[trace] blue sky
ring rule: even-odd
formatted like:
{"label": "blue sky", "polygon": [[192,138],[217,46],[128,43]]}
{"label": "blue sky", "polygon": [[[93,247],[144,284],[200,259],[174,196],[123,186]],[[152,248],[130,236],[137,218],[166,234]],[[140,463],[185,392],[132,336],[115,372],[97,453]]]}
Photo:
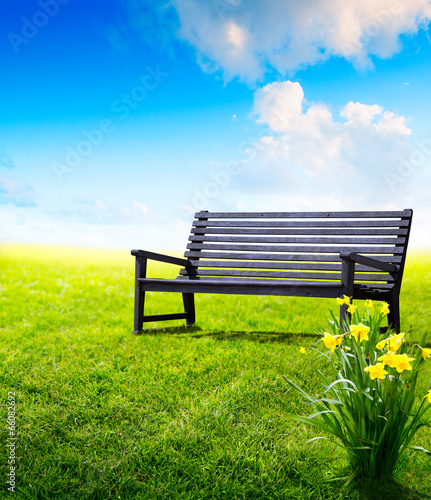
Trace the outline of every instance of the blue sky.
{"label": "blue sky", "polygon": [[2,66],[0,89],[0,242],[67,244],[104,247],[184,248],[192,215],[197,209],[266,211],[415,209],[412,245],[419,247],[431,247],[430,206],[431,137],[429,88],[431,47],[428,30],[431,13],[430,1],[416,0],[407,3],[390,0],[354,1],[223,0],[119,1],[46,0],[14,2],[7,0],[0,5],[0,50]]}

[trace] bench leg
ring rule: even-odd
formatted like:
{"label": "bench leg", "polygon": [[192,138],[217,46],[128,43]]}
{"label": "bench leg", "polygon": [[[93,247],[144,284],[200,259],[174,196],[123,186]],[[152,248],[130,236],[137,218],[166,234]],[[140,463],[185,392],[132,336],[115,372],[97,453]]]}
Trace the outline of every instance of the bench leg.
{"label": "bench leg", "polygon": [[194,294],[192,293],[182,293],[183,300],[185,313],[187,314],[186,321],[187,326],[192,326],[195,322],[195,313]]}
{"label": "bench leg", "polygon": [[390,328],[392,328],[397,332],[395,333],[400,333],[400,315],[399,300],[399,296],[393,296],[389,304],[388,324]]}
{"label": "bench leg", "polygon": [[145,293],[142,289],[141,285],[138,279],[146,277],[147,259],[140,257],[136,257],[135,268],[135,291],[134,314],[134,333],[138,333],[142,331],[143,325],[144,305],[145,297]]}
{"label": "bench leg", "polygon": [[144,302],[145,298],[145,292],[141,291],[139,286],[135,291],[134,319],[134,333],[138,333],[142,331],[143,325]]}
{"label": "bench leg", "polygon": [[351,318],[351,314],[347,312],[348,306],[349,305],[344,304],[340,306],[340,325],[343,330],[348,328],[348,324],[350,324]]}
{"label": "bench leg", "polygon": [[[353,303],[354,280],[355,272],[355,262],[347,259],[342,259],[341,282],[343,286],[343,295],[351,298],[351,303]],[[340,307],[340,325],[342,329],[347,328],[350,323],[351,319],[351,314],[347,312],[348,306],[347,304],[342,304]]]}

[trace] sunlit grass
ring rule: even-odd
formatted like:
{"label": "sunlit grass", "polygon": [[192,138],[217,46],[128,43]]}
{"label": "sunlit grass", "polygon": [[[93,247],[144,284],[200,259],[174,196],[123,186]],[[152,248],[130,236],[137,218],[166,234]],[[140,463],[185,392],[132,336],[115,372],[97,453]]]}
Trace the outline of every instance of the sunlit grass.
{"label": "sunlit grass", "polygon": [[[325,359],[299,355],[299,346],[315,343],[314,332],[326,322],[328,308],[336,309],[332,300],[314,299],[197,295],[197,328],[187,331],[182,328],[162,330],[162,326],[183,325],[181,321],[147,326],[159,328],[139,336],[133,335],[133,282],[134,262],[129,252],[66,248],[7,245],[0,250],[0,326],[1,400],[6,403],[8,391],[16,391],[18,432],[17,498],[90,498],[193,498],[298,498],[415,498],[415,493],[430,494],[431,460],[419,454],[407,453],[396,473],[397,484],[343,487],[343,481],[328,481],[346,474],[347,462],[343,451],[328,444],[306,445],[307,440],[315,435],[312,429],[286,422],[287,413],[308,414],[309,409],[297,395],[287,391],[282,375],[286,374],[310,392],[319,391],[316,369],[326,370]],[[403,329],[410,327],[418,338],[429,331],[431,253],[409,253],[401,299]],[[179,312],[182,308],[181,296],[153,293],[148,296],[148,313]],[[0,493],[6,495],[7,449],[0,447]],[[150,263],[150,275],[175,277],[177,267]],[[431,441],[429,430],[421,431],[415,443],[430,449]],[[7,438],[5,405],[0,412],[2,435]],[[431,376],[424,373],[423,385]]]}

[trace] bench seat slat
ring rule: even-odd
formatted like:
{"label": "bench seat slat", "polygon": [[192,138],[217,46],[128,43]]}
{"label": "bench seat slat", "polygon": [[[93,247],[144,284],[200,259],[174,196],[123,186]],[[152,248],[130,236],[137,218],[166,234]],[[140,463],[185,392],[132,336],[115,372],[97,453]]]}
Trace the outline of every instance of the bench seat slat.
{"label": "bench seat slat", "polygon": [[[252,280],[248,279],[204,278],[194,280],[179,278],[174,280],[160,279],[146,279],[141,281],[144,289],[148,291],[155,291],[195,293],[212,293],[235,294],[258,295],[296,296],[323,297],[339,297],[343,290],[341,285],[336,282],[293,282],[280,284],[272,280]],[[365,295],[371,292],[378,294],[380,292],[388,293],[393,289],[393,284],[382,284],[377,285],[373,284],[373,289],[366,285],[359,284],[355,286],[356,293]]]}
{"label": "bench seat slat", "polygon": [[249,227],[245,228],[221,227],[192,227],[191,233],[196,235],[209,234],[227,234],[250,235],[288,235],[292,236],[299,235],[335,236],[339,235],[364,236],[377,236],[381,235],[392,236],[403,236],[407,235],[408,229],[404,228],[337,228],[332,227],[328,228],[274,228],[270,229]]}
{"label": "bench seat slat", "polygon": [[[291,286],[321,286],[338,287],[341,285],[333,280],[333,282],[323,281],[286,280],[266,279],[252,279],[237,277],[231,277],[228,279],[221,277],[207,277],[193,278],[193,279],[183,276],[179,276],[173,280],[161,278],[144,278],[138,280],[144,283],[163,283],[167,284],[176,282],[179,283],[190,282],[188,283],[198,282],[196,283],[204,282],[208,283],[213,281],[218,284],[222,282],[228,284],[245,283],[249,283],[253,285],[276,286],[278,287]],[[379,287],[380,283],[375,285]]]}
{"label": "bench seat slat", "polygon": [[204,279],[196,280],[185,279],[165,280],[146,279],[141,281],[142,290],[149,291],[192,293],[233,294],[246,295],[267,295],[282,296],[315,297],[329,297],[333,298],[338,297],[342,294],[343,287],[339,283],[331,282],[333,283],[305,282],[291,283],[288,285],[281,285],[271,280],[230,279],[222,278],[217,279],[213,278],[209,280]]}
{"label": "bench seat slat", "polygon": [[246,252],[250,251],[259,252],[296,252],[319,253],[338,253],[342,250],[346,252],[354,252],[368,254],[403,254],[403,247],[360,247],[306,246],[301,245],[295,246],[261,245],[241,245],[229,244],[223,245],[219,244],[189,243],[186,249],[217,250]]}
{"label": "bench seat slat", "polygon": [[394,286],[393,284],[389,284],[381,283],[377,284],[373,283],[362,283],[360,284],[356,284],[354,285],[363,290],[391,290]]}
{"label": "bench seat slat", "polygon": [[[246,284],[257,285],[272,286],[282,288],[297,287],[295,288],[310,286],[308,287],[340,288],[340,283],[335,281],[303,281],[267,279],[256,279],[233,277],[229,278],[221,277],[202,277],[194,279],[187,278],[179,275],[175,280],[166,280],[167,281],[183,283],[197,283],[198,285],[202,283],[209,283],[233,285],[242,283]],[[363,290],[392,290],[395,284],[391,283],[355,283],[355,288]],[[161,279],[155,279],[152,281],[165,281]]]}
{"label": "bench seat slat", "polygon": [[405,244],[405,238],[357,238],[347,237],[341,238],[307,237],[268,237],[232,236],[192,235],[189,237],[189,241],[200,243],[207,242],[212,242],[221,243],[226,242],[259,244],[264,243],[279,243],[302,244],[338,244],[342,245],[365,244],[382,244],[384,245]]}
{"label": "bench seat slat", "polygon": [[[272,253],[262,254],[264,253],[230,252],[220,253],[197,250],[195,251],[186,251],[184,255],[187,258],[198,258],[221,259],[261,260],[278,261],[295,261],[330,262],[340,262],[339,253],[335,254],[318,255],[302,254],[280,254]],[[396,256],[380,255],[376,257],[381,261],[396,264],[401,262],[401,256]]]}
{"label": "bench seat slat", "polygon": [[195,218],[397,218],[409,216],[411,211],[409,210],[402,211],[362,211],[354,212],[350,211],[342,212],[261,212],[211,212],[203,211],[195,213]]}
{"label": "bench seat slat", "polygon": [[[299,271],[295,272],[273,271],[236,270],[223,270],[197,269],[196,276],[219,276],[232,277],[236,276],[241,277],[278,278],[288,279],[307,280],[315,279],[320,280],[341,280],[341,273],[333,272],[334,273],[320,272],[309,272]],[[394,280],[386,273],[379,274],[361,273],[356,273],[354,278],[358,281],[382,281],[387,282]],[[189,275],[186,270],[181,270],[180,273],[183,277]]]}
{"label": "bench seat slat", "polygon": [[[196,266],[200,268],[212,267],[217,268],[244,268],[267,269],[275,269],[280,270],[284,269],[293,270],[307,270],[330,271],[336,271],[341,272],[341,262],[337,263],[300,263],[272,262],[236,261],[199,260],[191,259],[189,260]],[[373,272],[377,271],[373,268],[358,264],[355,268],[356,271],[367,272]]]}
{"label": "bench seat slat", "polygon": [[198,227],[263,227],[267,228],[288,227],[296,228],[305,227],[406,227],[409,225],[409,221],[399,220],[383,220],[379,221],[373,220],[367,220],[347,221],[343,220],[337,221],[332,220],[312,221],[258,221],[228,220],[226,221],[198,220],[193,222],[193,226]]}

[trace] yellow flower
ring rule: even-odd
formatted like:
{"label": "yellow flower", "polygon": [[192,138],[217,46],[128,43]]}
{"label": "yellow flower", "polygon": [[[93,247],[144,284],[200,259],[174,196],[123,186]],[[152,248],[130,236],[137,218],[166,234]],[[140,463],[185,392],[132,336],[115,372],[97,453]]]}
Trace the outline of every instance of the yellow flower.
{"label": "yellow flower", "polygon": [[405,333],[400,333],[400,334],[392,336],[389,337],[389,341],[390,351],[392,352],[396,352],[401,346],[404,341],[404,339]]}
{"label": "yellow flower", "polygon": [[381,341],[376,344],[376,348],[380,350],[384,349],[385,346],[387,342],[387,339]]}
{"label": "yellow flower", "polygon": [[422,356],[424,360],[430,357],[431,355],[431,349],[429,348],[423,348],[419,346],[420,347]]}
{"label": "yellow flower", "polygon": [[412,368],[409,362],[414,360],[414,358],[408,358],[407,354],[402,354],[404,355],[394,355],[397,356],[396,363],[397,363],[395,367],[398,373],[402,373],[405,370],[412,370]]}
{"label": "yellow flower", "polygon": [[323,342],[327,348],[331,349],[331,352],[334,352],[335,348],[342,343],[343,337],[337,336],[333,336],[326,332],[324,332]]}
{"label": "yellow flower", "polygon": [[366,301],[366,305],[367,309],[370,309],[374,307],[374,304],[372,300],[371,299],[367,299]]}
{"label": "yellow flower", "polygon": [[389,304],[385,302],[382,302],[381,313],[386,315],[389,314]]}
{"label": "yellow flower", "polygon": [[390,352],[379,357],[378,360],[379,361],[388,366],[394,368],[398,365],[398,357],[401,356],[394,353]]}
{"label": "yellow flower", "polygon": [[374,380],[375,378],[384,379],[385,375],[389,373],[384,369],[384,363],[380,363],[380,364],[370,366],[365,368],[364,371],[369,372],[371,379]]}
{"label": "yellow flower", "polygon": [[350,306],[349,304],[348,310],[347,308],[348,313],[352,314],[356,312],[357,308],[357,306],[352,304]]}
{"label": "yellow flower", "polygon": [[340,305],[344,305],[342,304],[350,305],[350,298],[345,295],[343,295],[343,298],[337,298],[336,300],[339,306]]}
{"label": "yellow flower", "polygon": [[368,333],[370,330],[370,328],[360,323],[360,324],[356,325],[352,325],[350,326],[350,330],[351,334],[355,337],[356,341],[362,342],[364,340],[369,340]]}
{"label": "yellow flower", "polygon": [[305,354],[306,354],[306,349],[304,347],[300,347],[299,349],[300,353]]}
{"label": "yellow flower", "polygon": [[425,396],[426,399],[427,397],[429,402],[431,405],[431,388]]}

